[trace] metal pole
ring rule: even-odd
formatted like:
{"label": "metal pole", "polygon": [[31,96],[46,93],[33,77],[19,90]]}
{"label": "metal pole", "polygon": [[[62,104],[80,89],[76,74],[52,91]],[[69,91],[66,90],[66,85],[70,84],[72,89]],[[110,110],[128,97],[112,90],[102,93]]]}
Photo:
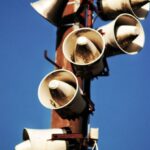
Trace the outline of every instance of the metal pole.
{"label": "metal pole", "polygon": [[[63,119],[60,117],[58,113],[54,110],[52,110],[51,119],[51,127],[54,128],[59,128],[68,127],[71,129],[72,133],[79,133],[83,134],[84,138],[87,134],[87,126],[89,113],[88,112],[88,107],[83,114],[79,117],[73,120]],[[68,34],[69,33],[74,30],[74,26],[67,26],[67,25],[59,28],[58,27],[57,34],[56,53],[56,64],[57,64],[65,69],[72,71],[73,71],[72,68],[71,64],[64,58],[62,51],[62,45],[65,38]],[[84,6],[85,0],[79,0],[79,1],[81,4],[81,8],[78,13],[79,16],[77,16],[79,20],[79,22],[78,22],[81,27],[85,27],[86,25],[86,11],[84,10]],[[63,15],[64,19],[68,17],[66,16],[74,16],[78,14],[73,14],[76,6],[72,5],[67,5],[64,11]],[[83,88],[84,80],[78,77],[78,81],[81,89],[84,90]],[[87,146],[83,146],[83,144],[84,143],[80,142],[80,145],[77,150],[87,150]],[[68,20],[66,20],[66,21],[68,25],[71,24],[73,22],[68,22]],[[74,1],[70,0],[67,2],[70,3]],[[89,94],[89,91],[88,92]]]}

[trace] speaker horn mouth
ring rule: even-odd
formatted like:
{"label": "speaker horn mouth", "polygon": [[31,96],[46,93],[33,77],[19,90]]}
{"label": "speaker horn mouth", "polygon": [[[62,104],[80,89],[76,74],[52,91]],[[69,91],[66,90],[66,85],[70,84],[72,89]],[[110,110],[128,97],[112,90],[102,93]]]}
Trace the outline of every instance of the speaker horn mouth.
{"label": "speaker horn mouth", "polygon": [[78,81],[76,77],[71,71],[63,69],[59,69],[52,72],[51,72],[44,77],[41,82],[38,89],[38,97],[42,105],[50,109],[56,110],[57,113],[63,118],[65,118],[70,119],[75,118],[81,114],[84,110],[87,104],[86,103],[85,99],[82,97],[80,88],[79,87]]}
{"label": "speaker horn mouth", "polygon": [[[142,26],[138,19],[137,19],[133,16],[129,14],[121,14],[114,20],[116,20],[114,26],[114,37],[117,45],[124,53],[134,55],[132,54],[136,54],[143,48],[145,40],[144,31]],[[120,37],[118,36],[117,38],[117,34],[120,29]],[[122,37],[121,36],[125,38],[123,39],[119,38]],[[121,34],[121,30],[123,31]],[[127,30],[124,30],[125,29]]]}
{"label": "speaker horn mouth", "polygon": [[[60,70],[56,70],[46,75],[42,80],[39,86],[38,92],[38,96],[41,103],[46,107],[50,109],[60,109],[65,107],[70,104],[76,95],[78,91],[78,83],[77,79],[74,74],[70,71],[62,69],[58,69]],[[58,94],[63,91],[61,91],[57,92],[57,96],[56,94],[53,94],[60,84],[62,90],[67,90],[67,88],[69,88],[64,86],[68,85],[70,89],[71,86],[73,90],[71,94],[72,94],[70,100],[64,100],[63,102],[63,98],[61,93],[61,98],[59,98],[59,96]],[[68,95],[66,97],[67,99],[69,98]],[[58,102],[59,100],[60,99],[60,102]]]}
{"label": "speaker horn mouth", "polygon": [[104,41],[101,34],[95,30],[90,28],[81,28],[76,30],[75,30],[68,34],[64,41],[63,46],[63,53],[66,59],[70,62],[75,65],[82,66],[86,66],[92,64],[97,61],[101,58],[104,52],[105,44],[104,46]]}

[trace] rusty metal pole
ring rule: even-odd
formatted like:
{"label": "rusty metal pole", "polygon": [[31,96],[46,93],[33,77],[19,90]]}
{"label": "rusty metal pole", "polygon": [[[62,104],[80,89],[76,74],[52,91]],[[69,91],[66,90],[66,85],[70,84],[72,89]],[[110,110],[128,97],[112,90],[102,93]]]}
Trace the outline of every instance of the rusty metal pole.
{"label": "rusty metal pole", "polygon": [[[87,135],[87,127],[89,115],[88,110],[88,106],[87,104],[87,108],[83,114],[79,117],[73,120],[64,119],[60,117],[58,113],[54,110],[52,110],[51,119],[51,127],[54,128],[59,128],[68,127],[71,129],[72,133],[81,133],[85,138]],[[74,30],[74,26],[66,26],[68,25],[58,28],[57,33],[56,53],[56,63],[63,68],[68,70],[73,71],[72,68],[71,64],[64,58],[62,51],[62,45],[65,38],[70,32]],[[80,12],[79,11],[79,16],[77,16],[79,20],[79,23],[78,21],[80,27],[85,27],[86,25],[86,10],[85,10],[83,5],[89,1],[85,0],[79,0],[80,3],[82,8]],[[70,16],[70,18],[74,16],[75,10],[75,6],[73,5],[69,5],[69,3],[76,1],[74,0],[69,0],[67,5],[64,11],[63,16],[64,19]],[[89,90],[90,86],[88,89],[84,89],[84,87],[87,87],[83,84],[87,84],[85,80],[78,77],[78,81],[81,89],[88,95],[90,95],[89,92],[90,92]],[[88,11],[89,15],[88,16],[88,26],[92,26],[92,16],[90,8]],[[81,145],[79,149],[82,150],[87,150],[87,146],[83,146],[82,143],[80,143]],[[68,20],[66,20],[67,24],[73,23],[71,22],[75,20],[70,19],[70,22],[68,18]]]}
{"label": "rusty metal pole", "polygon": [[88,5],[87,12],[87,27],[91,27],[92,29],[93,25],[93,13],[92,6],[94,2],[94,0],[88,0],[88,4],[86,5]]}
{"label": "rusty metal pole", "polygon": [[[54,110],[52,110],[51,119],[51,127],[54,128],[58,128],[69,127],[71,129],[72,133],[83,133],[83,130],[87,128],[86,126],[85,128],[84,122],[88,122],[84,120],[84,116],[81,116],[73,120],[64,119],[60,117],[58,113]],[[65,38],[70,32],[74,30],[74,26],[69,26],[65,25],[67,26],[63,26],[59,28],[58,27],[57,34],[56,53],[56,63],[60,66],[61,66],[65,69],[72,71],[72,67],[70,63],[65,59],[63,54],[62,51],[62,45]],[[75,9],[74,5],[67,5],[64,11],[63,16],[63,17],[65,21],[65,17],[70,16],[70,17],[67,21],[66,19],[67,24],[72,23],[74,23],[71,21],[74,21],[72,17],[74,17]],[[84,11],[85,10],[81,11],[80,17],[83,19],[79,22],[80,26],[85,26],[85,15]],[[82,90],[83,81],[79,78],[78,77],[79,84]],[[83,3],[83,0],[80,0],[80,3]],[[71,0],[69,0],[68,3],[70,2],[74,2]],[[70,18],[70,22],[69,20]]]}

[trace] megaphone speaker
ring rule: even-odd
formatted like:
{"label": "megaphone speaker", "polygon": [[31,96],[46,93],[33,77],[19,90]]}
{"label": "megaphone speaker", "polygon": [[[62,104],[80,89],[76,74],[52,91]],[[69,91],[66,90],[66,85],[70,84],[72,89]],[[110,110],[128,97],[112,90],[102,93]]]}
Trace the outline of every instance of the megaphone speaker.
{"label": "megaphone speaker", "polygon": [[61,22],[62,18],[62,15],[68,0],[39,0],[39,1],[31,3],[31,6],[43,17],[51,23],[57,26],[59,26]]}
{"label": "megaphone speaker", "polygon": [[113,0],[113,3],[112,0],[97,0],[97,5],[100,12],[100,17],[101,17],[105,20],[113,19],[117,17],[119,14],[124,13],[129,13],[140,19],[145,19],[145,18],[147,15],[150,9],[150,0]]}
{"label": "megaphone speaker", "polygon": [[101,34],[95,30],[90,28],[81,28],[77,29],[68,34],[63,43],[63,53],[66,59],[72,64],[75,71],[77,75],[84,77],[96,76],[96,75],[100,74],[104,67],[103,62],[103,55],[105,47],[105,44],[103,38]]}
{"label": "megaphone speaker", "polygon": [[107,57],[120,54],[129,54],[131,55],[136,54],[142,49],[144,45],[145,39],[144,31],[142,26],[138,19],[137,19],[133,16],[129,14],[120,14],[115,20],[108,24],[98,28],[98,31],[103,33],[103,36],[105,40],[106,44],[106,48],[105,53],[106,57]]}
{"label": "megaphone speaker", "polygon": [[78,83],[76,76],[71,72],[67,70],[63,69],[58,69],[60,70],[56,70],[46,75],[42,80],[39,86],[38,91],[38,96],[40,101],[45,107],[50,109],[54,109],[59,113],[62,118],[71,118],[80,115],[85,108],[86,107],[86,103],[84,99],[82,97]]}
{"label": "megaphone speaker", "polygon": [[66,130],[64,129],[54,129],[56,128],[52,129],[31,129],[25,128],[23,131],[23,140],[25,140],[21,143],[17,145],[16,144],[15,150],[44,150],[48,149],[55,150],[61,150],[59,149],[67,150],[67,142],[63,140],[56,140],[52,141],[52,134],[62,134],[66,133]]}

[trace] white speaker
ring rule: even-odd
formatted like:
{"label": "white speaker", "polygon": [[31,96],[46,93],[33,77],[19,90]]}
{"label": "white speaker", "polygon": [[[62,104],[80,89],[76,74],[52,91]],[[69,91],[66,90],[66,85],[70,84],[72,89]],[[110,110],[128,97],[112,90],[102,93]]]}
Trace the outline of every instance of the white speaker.
{"label": "white speaker", "polygon": [[145,37],[143,28],[140,22],[133,16],[129,14],[120,14],[115,20],[108,24],[98,28],[98,31],[102,33],[106,43],[106,47],[105,54],[107,57],[110,56],[121,54],[129,54],[131,55],[136,54],[143,48],[145,40]]}
{"label": "white speaker", "polygon": [[79,115],[82,113],[86,106],[86,103],[84,99],[82,98],[80,90],[76,76],[71,72],[67,70],[63,69],[58,69],[60,70],[56,70],[46,75],[42,80],[39,86],[38,91],[38,96],[41,103],[47,108],[56,110],[60,115],[63,118],[71,118]]}
{"label": "white speaker", "polygon": [[124,13],[129,13],[140,19],[145,19],[145,18],[147,15],[150,9],[150,0],[112,0],[114,1],[110,0],[97,0],[97,5],[100,12],[100,16],[105,20],[113,19],[117,17],[119,14]]}
{"label": "white speaker", "polygon": [[68,34],[63,43],[63,53],[66,59],[72,64],[75,71],[77,75],[84,77],[95,76],[101,73],[104,68],[103,61],[103,55],[105,47],[105,43],[101,34],[95,30],[90,28],[79,28],[81,29],[77,29]]}
{"label": "white speaker", "polygon": [[51,23],[57,26],[59,26],[61,24],[62,16],[64,10],[68,0],[39,0],[39,1],[31,3],[31,5],[40,15],[46,19]]}
{"label": "white speaker", "polygon": [[24,129],[23,133],[23,137],[24,141],[21,143],[17,145],[16,144],[15,150],[49,150],[47,149],[54,150],[58,150],[62,149],[63,150],[67,150],[67,142],[63,140],[53,140],[52,142],[51,138],[52,140],[52,134],[62,134],[67,132],[63,129],[26,129],[28,128]]}

